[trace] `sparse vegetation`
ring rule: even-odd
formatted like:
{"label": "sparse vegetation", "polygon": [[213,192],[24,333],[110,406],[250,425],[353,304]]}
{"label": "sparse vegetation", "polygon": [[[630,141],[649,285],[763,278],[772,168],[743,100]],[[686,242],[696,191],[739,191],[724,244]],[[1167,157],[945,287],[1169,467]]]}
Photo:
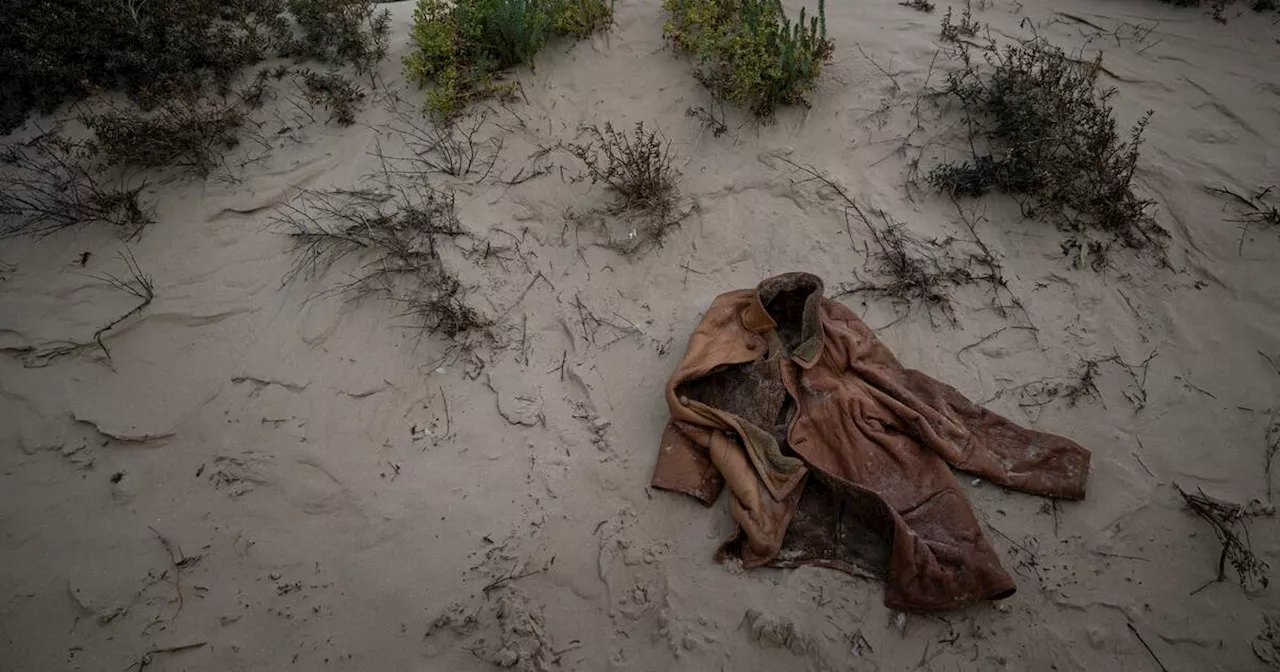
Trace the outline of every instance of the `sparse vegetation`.
{"label": "sparse vegetation", "polygon": [[[1005,317],[1015,308],[1029,321],[1020,301],[1010,291],[998,258],[978,235],[973,220],[961,210],[960,218],[968,230],[969,239],[954,237],[928,239],[920,237],[882,210],[863,208],[838,184],[817,168],[776,154],[775,157],[803,176],[803,182],[816,182],[832,192],[843,202],[844,223],[851,247],[864,249],[865,258],[864,269],[872,278],[864,279],[854,272],[856,282],[839,285],[837,295],[859,295],[889,300],[902,319],[922,307],[935,327],[938,314],[954,327],[958,323],[952,303],[952,292],[963,287],[982,287],[996,313]],[[854,237],[854,226],[866,232],[871,238],[859,247]]]}
{"label": "sparse vegetation", "polygon": [[585,37],[612,24],[612,4],[600,0],[419,0],[415,11],[411,39],[415,48],[404,61],[407,76],[422,86],[432,86],[427,97],[429,111],[437,119],[446,120],[456,116],[472,101],[493,95],[509,96],[514,94],[516,84],[499,82],[502,71],[518,65],[532,64],[535,54],[554,36]]}
{"label": "sparse vegetation", "polygon": [[479,180],[483,180],[491,171],[502,148],[501,136],[483,140],[481,132],[490,116],[487,110],[450,119],[433,122],[419,114],[401,111],[390,130],[398,134],[410,156],[383,156],[384,160],[390,160],[392,164],[384,169],[399,175],[418,176],[428,172],[442,173],[457,178],[465,178],[474,171],[483,171]]}
{"label": "sparse vegetation", "polygon": [[587,143],[566,145],[568,151],[582,162],[586,170],[584,177],[594,184],[603,183],[618,196],[616,210],[668,210],[675,193],[676,176],[670,144],[655,131],[646,131],[643,122],[637,122],[631,134],[615,130],[610,122],[606,122],[603,128],[588,126],[582,129],[590,137]]}
{"label": "sparse vegetation", "polygon": [[333,65],[350,65],[367,72],[385,54],[389,17],[369,0],[245,0],[228,4],[214,0],[153,0],[126,2],[13,0],[7,4],[0,34],[0,133],[12,132],[33,111],[49,112],[61,103],[78,100],[100,91],[123,90],[144,108],[162,105],[175,98],[190,98],[208,89],[225,95],[241,69],[274,55],[316,60]]}
{"label": "sparse vegetation", "polygon": [[[379,11],[375,3],[368,0],[286,0],[286,8],[297,24],[297,35],[282,44],[281,54],[302,60],[312,60],[331,65],[352,65],[360,73],[369,73],[386,55],[390,24],[390,12],[386,9]],[[268,5],[279,0],[258,0]]]}
{"label": "sparse vegetation", "polygon": [[926,177],[931,185],[958,197],[975,197],[997,190],[1020,197],[1024,216],[1051,221],[1073,235],[1063,246],[1076,266],[1082,265],[1086,252],[1093,255],[1089,263],[1097,270],[1104,266],[1110,242],[1084,240],[1090,231],[1099,231],[1133,249],[1163,251],[1166,234],[1147,212],[1151,202],[1136,195],[1132,186],[1142,135],[1151,113],[1142,117],[1125,138],[1121,136],[1109,101],[1116,90],[1096,88],[1101,60],[1083,61],[1039,40],[999,48],[983,48],[987,69],[974,62],[967,47],[959,49],[962,67],[948,74],[944,94],[958,101],[965,115],[972,154],[968,159],[946,162],[933,168]]}
{"label": "sparse vegetation", "polygon": [[714,137],[718,138],[727,133],[729,129],[726,123],[723,108],[719,110],[718,116],[715,110],[699,106],[695,107],[692,106],[686,109],[686,116],[699,120],[704,128],[711,130]]}
{"label": "sparse vegetation", "polygon": [[805,8],[794,23],[786,15],[779,0],[664,0],[663,5],[670,15],[664,27],[664,35],[678,52],[689,55],[694,64],[694,74],[716,97],[745,107],[761,118],[770,119],[779,105],[806,104],[806,96],[815,86],[823,65],[833,55],[834,45],[827,37],[824,0],[819,0],[817,15],[807,18]]}
{"label": "sparse vegetation", "polygon": [[111,224],[126,238],[133,237],[144,226],[152,221],[149,207],[143,204],[139,197],[144,185],[128,186],[122,179],[117,186],[110,186],[108,178],[102,175],[94,159],[95,151],[84,143],[72,141],[54,130],[22,143],[11,143],[0,148],[0,237],[19,235],[45,236],[66,228],[101,222]]}
{"label": "sparse vegetation", "polygon": [[1272,185],[1252,192],[1242,192],[1226,187],[1206,187],[1210,192],[1231,198],[1242,207],[1242,212],[1238,217],[1226,220],[1240,224],[1241,233],[1237,252],[1242,254],[1245,240],[1251,227],[1280,231],[1280,207],[1267,201],[1276,187]]}

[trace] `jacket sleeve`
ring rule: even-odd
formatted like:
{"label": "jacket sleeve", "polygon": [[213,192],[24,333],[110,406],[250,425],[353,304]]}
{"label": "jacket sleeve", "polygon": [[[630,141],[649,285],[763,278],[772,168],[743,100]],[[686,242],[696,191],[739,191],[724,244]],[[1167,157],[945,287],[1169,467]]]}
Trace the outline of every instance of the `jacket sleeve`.
{"label": "jacket sleeve", "polygon": [[[652,487],[687,494],[709,507],[715,502],[725,483],[724,479],[705,449],[695,443],[675,421],[669,421],[663,433],[658,458],[651,481]],[[698,428],[687,428],[691,431],[698,431]],[[703,433],[710,431],[702,428]]]}
{"label": "jacket sleeve", "polygon": [[925,424],[920,438],[951,465],[997,484],[1030,493],[1069,499],[1084,498],[1090,462],[1090,452],[1067,438],[1024,428],[995,413],[974,404],[954,388],[915,370],[903,369],[902,382],[912,396],[925,407],[919,409]]}

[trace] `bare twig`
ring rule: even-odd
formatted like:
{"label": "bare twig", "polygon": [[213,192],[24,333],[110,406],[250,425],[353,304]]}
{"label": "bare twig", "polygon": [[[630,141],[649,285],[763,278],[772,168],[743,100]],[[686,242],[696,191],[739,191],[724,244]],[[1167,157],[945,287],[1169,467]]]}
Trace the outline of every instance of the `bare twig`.
{"label": "bare twig", "polygon": [[1192,593],[1198,592],[1209,584],[1225,581],[1228,561],[1236,571],[1241,586],[1247,590],[1257,586],[1266,587],[1269,582],[1266,574],[1268,564],[1252,552],[1247,520],[1252,517],[1274,515],[1274,507],[1254,501],[1246,505],[1234,504],[1210,497],[1198,490],[1194,494],[1185,492],[1174,483],[1175,489],[1189,509],[1209,524],[1222,547],[1216,577]]}
{"label": "bare twig", "polygon": [[1165,666],[1156,655],[1137,629],[1130,621],[1127,625],[1129,629],[1135,636],[1147,651],[1154,661],[1155,661],[1162,672],[1169,672]]}

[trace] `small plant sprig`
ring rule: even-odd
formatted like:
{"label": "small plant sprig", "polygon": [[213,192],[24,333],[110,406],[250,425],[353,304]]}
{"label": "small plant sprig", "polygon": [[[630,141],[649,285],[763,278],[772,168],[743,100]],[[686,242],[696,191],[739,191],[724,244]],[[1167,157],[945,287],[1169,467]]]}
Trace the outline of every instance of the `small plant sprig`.
{"label": "small plant sprig", "polygon": [[971,38],[977,35],[980,25],[972,19],[971,0],[965,0],[964,8],[959,23],[952,23],[953,13],[952,7],[948,6],[942,20],[940,36],[942,40],[952,42],[960,42],[962,38]]}

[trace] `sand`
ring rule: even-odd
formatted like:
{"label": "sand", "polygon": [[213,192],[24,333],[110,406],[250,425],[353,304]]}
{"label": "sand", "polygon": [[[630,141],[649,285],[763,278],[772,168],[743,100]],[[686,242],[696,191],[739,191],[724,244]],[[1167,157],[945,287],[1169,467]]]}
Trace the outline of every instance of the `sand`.
{"label": "sand", "polygon": [[[497,111],[483,133],[504,143],[489,179],[433,180],[454,189],[466,236],[443,250],[446,265],[470,287],[467,302],[495,321],[496,342],[475,337],[468,348],[418,332],[395,304],[327,295],[353,266],[282,285],[294,258],[271,218],[302,189],[361,188],[380,168],[375,149],[396,147],[389,99],[419,100],[398,72],[413,6],[392,3],[395,37],[372,102],[351,129],[313,123],[275,134],[295,110],[279,100],[261,114],[267,144],[239,147],[216,179],[159,176],[148,190],[159,217],[130,248],[155,285],[155,302],[107,335],[110,362],[95,347],[46,361],[38,355],[63,341],[82,341],[137,300],[91,277],[124,272],[121,241],[102,226],[0,243],[0,670],[488,670],[779,670],[1266,670],[1280,609],[1274,588],[1243,590],[1233,574],[1192,594],[1216,576],[1219,545],[1208,526],[1184,510],[1173,484],[1242,503],[1267,496],[1264,433],[1280,397],[1280,374],[1260,353],[1280,361],[1280,234],[1255,228],[1241,239],[1240,208],[1205,185],[1254,190],[1280,179],[1280,30],[1269,16],[1231,10],[1224,26],[1200,10],[1143,2],[998,0],[974,13],[1002,41],[1039,34],[1064,47],[1102,51],[1122,126],[1155,109],[1135,182],[1171,235],[1170,270],[1122,255],[1103,273],[1066,265],[1054,227],[1022,220],[1012,202],[998,197],[964,204],[1026,311],[1014,319],[995,314],[980,289],[956,293],[956,326],[876,300],[845,297],[901,359],[1030,427],[1068,435],[1095,452],[1087,500],[1057,506],[963,477],[964,487],[1021,590],[1009,600],[935,617],[894,615],[881,605],[882,586],[824,569],[735,571],[711,557],[732,526],[723,498],[714,508],[646,487],[667,413],[661,391],[702,311],[715,295],[791,269],[819,273],[833,288],[864,272],[863,231],[846,232],[839,201],[777,158],[812,164],[869,208],[881,208],[921,236],[961,235],[960,212],[943,196],[903,189],[908,157],[894,151],[914,125],[913,94],[951,65],[937,54],[940,16],[892,3],[827,3],[836,56],[808,110],[790,109],[762,128],[729,109],[730,134],[717,138],[684,113],[711,100],[662,41],[659,3],[618,0],[616,30],[587,42],[551,45],[520,78],[526,99]],[[566,209],[583,212],[608,201],[603,189],[566,179],[577,169],[563,153],[542,158],[548,174],[510,186],[537,148],[577,138],[579,125],[604,122],[656,124],[677,152],[689,217],[659,248],[624,258],[596,228],[566,226]],[[1100,365],[1097,396],[1028,406],[1027,382],[1067,379],[1082,357],[1143,362],[1153,351],[1143,386],[1114,363]],[[924,168],[964,151],[945,131],[948,111],[926,107]],[[1274,567],[1280,557],[1277,520],[1253,521],[1253,550]],[[478,240],[501,252],[477,257]]]}

